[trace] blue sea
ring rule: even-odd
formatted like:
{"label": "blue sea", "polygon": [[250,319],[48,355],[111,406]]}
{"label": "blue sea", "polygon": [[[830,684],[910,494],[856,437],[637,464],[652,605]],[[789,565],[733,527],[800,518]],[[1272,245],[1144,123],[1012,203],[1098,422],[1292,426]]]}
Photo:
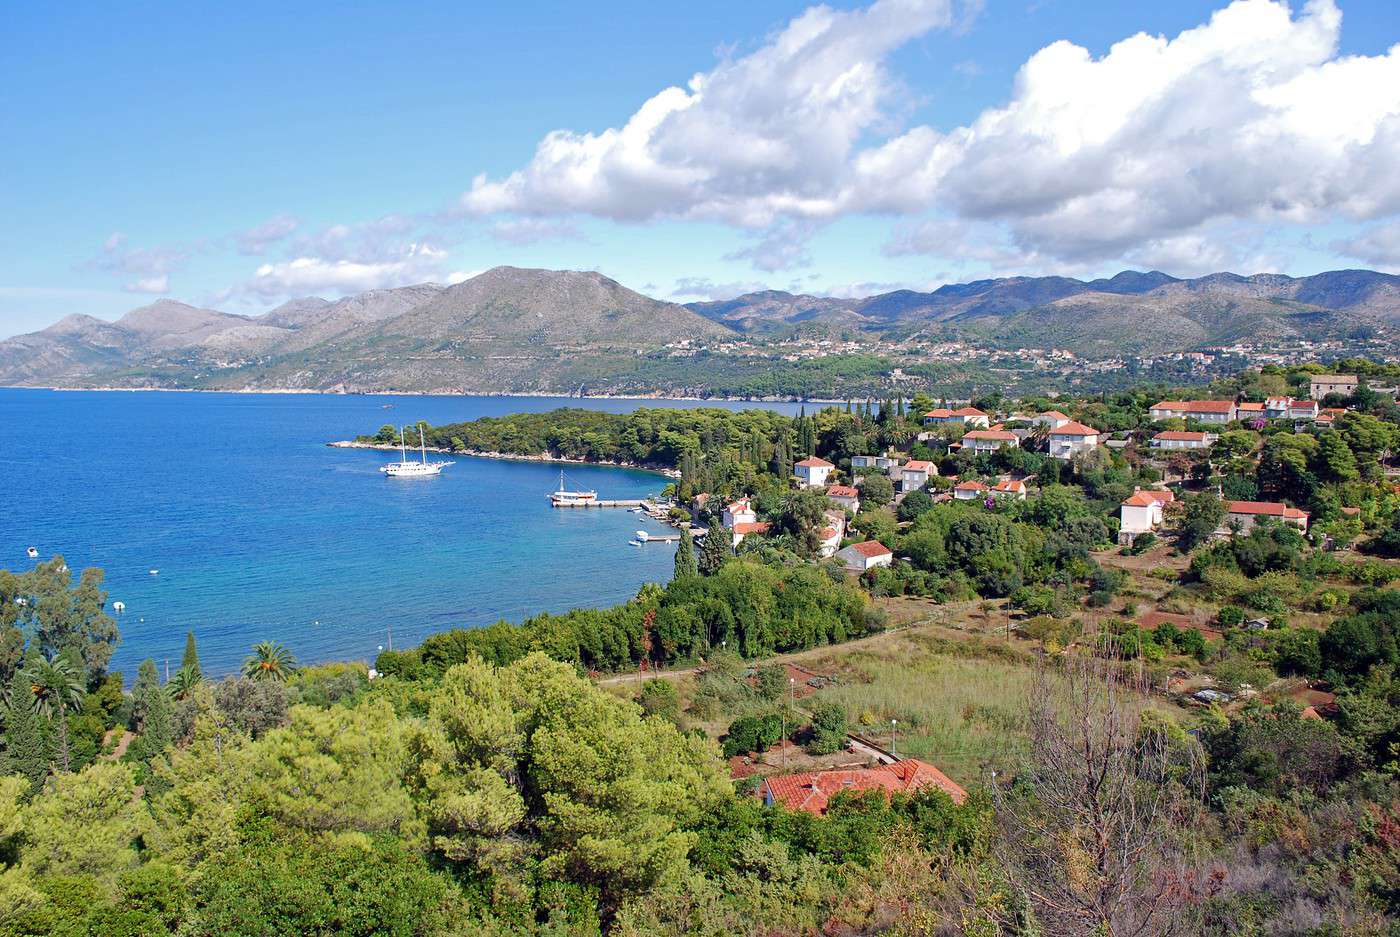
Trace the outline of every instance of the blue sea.
{"label": "blue sea", "polygon": [[[381,451],[328,448],[326,442],[422,419],[435,424],[570,405],[624,413],[640,406],[702,406],[695,402],[439,396],[256,395],[152,392],[68,392],[0,388],[0,493],[0,568],[16,571],[33,567],[25,549],[36,546],[42,560],[61,553],[72,569],[103,567],[111,600],[126,604],[117,619],[123,636],[111,665],[131,680],[141,659],[178,666],[187,630],[194,630],[205,670],[215,676],[236,670],[254,642],[280,640],[303,662],[373,658],[381,646],[410,647],[432,632],[625,601],[645,582],[669,579],[675,549],[668,545],[629,546],[634,530],[663,533],[664,527],[625,509],[555,510],[545,496],[557,486],[559,465],[459,457],[438,478],[387,480],[377,469],[391,457]],[[610,467],[565,466],[570,484],[596,489],[603,498],[634,499],[658,492],[667,480],[656,474]],[[766,406],[794,413],[798,405],[723,403],[709,406]]]}

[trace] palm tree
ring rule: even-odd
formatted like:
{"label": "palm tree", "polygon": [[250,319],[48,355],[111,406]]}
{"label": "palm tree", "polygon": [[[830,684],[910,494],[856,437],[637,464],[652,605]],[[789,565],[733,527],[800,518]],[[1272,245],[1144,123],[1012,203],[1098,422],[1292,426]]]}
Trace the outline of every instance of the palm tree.
{"label": "palm tree", "polygon": [[57,717],[62,766],[66,773],[69,769],[69,749],[66,720],[69,709],[81,707],[85,689],[83,676],[67,659],[59,657],[52,661],[42,661],[34,665],[26,674],[33,695],[31,706],[33,711],[47,718]]}
{"label": "palm tree", "polygon": [[243,671],[246,677],[257,679],[267,678],[284,681],[295,671],[296,667],[294,656],[285,646],[278,642],[265,642],[254,645],[251,656],[245,659]]}
{"label": "palm tree", "polygon": [[203,679],[201,671],[197,665],[186,665],[179,668],[179,669],[166,685],[167,690],[173,700],[185,700],[194,689]]}

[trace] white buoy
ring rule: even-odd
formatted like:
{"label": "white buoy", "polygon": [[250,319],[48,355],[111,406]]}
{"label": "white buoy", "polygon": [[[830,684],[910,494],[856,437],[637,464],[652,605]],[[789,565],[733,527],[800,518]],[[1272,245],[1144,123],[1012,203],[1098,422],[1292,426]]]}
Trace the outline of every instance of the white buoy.
{"label": "white buoy", "polygon": [[38,548],[31,546],[26,551],[29,558],[37,558],[39,554]]}
{"label": "white buoy", "polygon": [[116,613],[121,614],[124,612],[126,606],[124,602],[120,601],[114,601],[113,604],[113,609]]}

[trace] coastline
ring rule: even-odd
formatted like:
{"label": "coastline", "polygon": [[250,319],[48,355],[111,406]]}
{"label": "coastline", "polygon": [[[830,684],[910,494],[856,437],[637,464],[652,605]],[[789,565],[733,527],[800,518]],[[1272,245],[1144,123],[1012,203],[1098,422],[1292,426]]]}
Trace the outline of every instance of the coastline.
{"label": "coastline", "polygon": [[[452,456],[463,456],[504,461],[513,461],[625,468],[655,474],[674,480],[680,478],[680,472],[672,468],[611,460],[605,461],[574,459],[559,457],[546,453],[532,454],[516,454],[475,450],[452,450],[439,447],[426,447],[427,451]],[[400,447],[394,444],[372,443],[349,440],[326,442],[330,448],[374,450],[396,452]]]}
{"label": "coastline", "polygon": [[746,403],[784,403],[834,405],[847,403],[847,399],[783,396],[726,396],[722,395],[698,396],[670,394],[660,392],[645,394],[577,394],[565,392],[514,391],[471,392],[447,390],[413,391],[388,390],[348,391],[341,389],[259,388],[226,389],[114,386],[0,385],[0,390],[28,390],[73,393],[83,392],[236,394],[245,395],[315,395],[356,396],[498,398],[547,398],[593,400],[617,400]]}

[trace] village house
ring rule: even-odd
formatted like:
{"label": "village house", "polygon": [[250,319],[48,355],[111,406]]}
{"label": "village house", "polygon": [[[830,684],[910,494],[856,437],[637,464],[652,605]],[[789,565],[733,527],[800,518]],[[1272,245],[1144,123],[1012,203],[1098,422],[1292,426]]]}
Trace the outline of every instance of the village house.
{"label": "village house", "polygon": [[818,533],[819,542],[818,555],[823,559],[831,557],[836,553],[845,534],[846,528],[846,520],[844,512],[836,511],[827,511],[825,515],[826,525]]}
{"label": "village house", "polygon": [[991,494],[998,499],[1005,498],[1016,500],[1025,500],[1027,495],[1027,488],[1023,480],[1001,480],[990,488]]}
{"label": "village house", "polygon": [[925,427],[935,426],[943,424],[951,424],[987,428],[990,424],[989,414],[969,406],[955,410],[944,408],[937,408],[924,414],[923,423]]}
{"label": "village house", "polygon": [[1270,419],[1278,419],[1285,418],[1293,401],[1292,397],[1268,397],[1264,403],[1264,415]]}
{"label": "village house", "polygon": [[1148,490],[1138,489],[1120,505],[1120,524],[1118,540],[1119,545],[1130,546],[1140,534],[1156,531],[1164,522],[1164,505],[1174,501],[1174,493],[1168,490]]}
{"label": "village house", "polygon": [[1314,422],[1320,428],[1328,428],[1334,425],[1335,421],[1347,412],[1345,408],[1322,408]]}
{"label": "village house", "polygon": [[1287,416],[1290,420],[1311,422],[1317,418],[1320,411],[1319,404],[1314,400],[1294,400],[1290,402]]}
{"label": "village house", "polygon": [[1028,421],[1034,425],[1046,427],[1053,430],[1071,422],[1070,417],[1056,410],[1050,410],[1037,415]]}
{"label": "village house", "polygon": [[1353,375],[1314,375],[1310,377],[1310,397],[1318,401],[1332,392],[1349,396],[1356,392],[1359,382],[1357,376]]}
{"label": "village house", "polygon": [[938,474],[937,469],[932,462],[923,460],[910,460],[900,468],[900,490],[904,492],[914,491],[923,487],[930,479]]}
{"label": "village house", "polygon": [[746,536],[753,535],[763,535],[769,532],[771,525],[766,522],[741,522],[734,525],[731,529],[732,545],[736,548],[742,543]]}
{"label": "village house", "polygon": [[961,441],[963,448],[970,448],[978,454],[995,452],[1005,447],[1019,447],[1020,439],[1014,433],[1004,430],[995,430],[985,429],[970,431],[963,436]]}
{"label": "village house", "polygon": [[859,512],[859,490],[853,487],[841,485],[831,485],[826,490],[827,499],[842,508],[850,511],[854,514]]}
{"label": "village house", "polygon": [[741,523],[754,523],[758,518],[748,498],[741,498],[725,506],[722,512],[721,521],[723,526],[731,530]]}
{"label": "village house", "polygon": [[953,492],[955,500],[973,500],[985,497],[990,488],[985,484],[975,480],[959,481],[954,487]]}
{"label": "village house", "polygon": [[877,541],[866,541],[850,545],[836,552],[834,557],[841,561],[848,571],[862,573],[877,567],[889,567],[893,561],[893,553],[886,547]]}
{"label": "village house", "polygon": [[851,466],[853,470],[860,469],[873,469],[882,473],[887,472],[900,463],[898,458],[886,455],[859,455],[851,457]]}
{"label": "village house", "polygon": [[1213,433],[1201,431],[1165,431],[1155,434],[1152,438],[1150,444],[1152,449],[1177,450],[1207,449],[1217,441],[1218,435]]}
{"label": "village house", "polygon": [[1304,511],[1275,502],[1225,501],[1228,514],[1226,526],[1221,531],[1228,534],[1230,527],[1237,524],[1242,533],[1248,533],[1259,519],[1274,519],[1293,526],[1305,532],[1308,528],[1309,514]]}
{"label": "village house", "polygon": [[1241,402],[1236,405],[1236,418],[1243,421],[1266,417],[1266,407],[1264,403],[1250,402]]}
{"label": "village house", "polygon": [[795,464],[792,475],[799,485],[803,487],[825,487],[829,475],[835,468],[834,464],[818,457],[813,456],[802,460]]}
{"label": "village house", "polygon": [[1234,401],[1206,400],[1194,400],[1190,401],[1162,401],[1155,404],[1149,409],[1151,419],[1155,421],[1175,418],[1192,419],[1202,423],[1225,424],[1236,419],[1237,410]]}
{"label": "village house", "polygon": [[1052,429],[1049,434],[1049,454],[1053,457],[1061,459],[1071,459],[1076,455],[1091,451],[1099,445],[1101,434],[1098,430],[1074,421],[1068,421]]}
{"label": "village house", "polygon": [[765,779],[755,793],[767,806],[781,804],[789,809],[819,816],[825,814],[832,799],[842,792],[855,794],[878,790],[888,799],[897,793],[908,794],[930,789],[942,790],[957,804],[963,803],[967,796],[965,791],[933,765],[916,759],[900,759],[892,763],[857,769],[837,769],[824,771],[771,776]]}

